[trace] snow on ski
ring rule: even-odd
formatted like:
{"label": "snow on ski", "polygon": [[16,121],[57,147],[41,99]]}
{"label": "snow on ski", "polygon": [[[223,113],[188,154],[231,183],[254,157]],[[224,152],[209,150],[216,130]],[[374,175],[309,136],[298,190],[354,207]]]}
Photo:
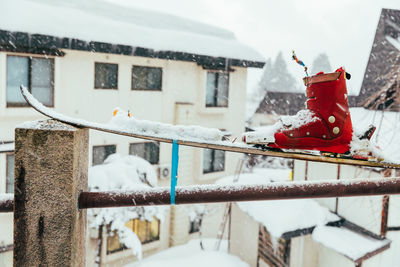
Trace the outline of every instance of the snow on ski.
{"label": "snow on ski", "polygon": [[[160,130],[157,134],[153,132],[149,133],[145,131],[127,129],[117,124],[107,124],[91,122],[81,119],[73,118],[56,112],[42,105],[37,99],[33,97],[25,87],[21,86],[21,93],[29,105],[37,111],[45,116],[58,121],[75,126],[121,135],[161,142],[170,143],[176,140],[179,145],[228,151],[233,152],[268,156],[320,162],[382,168],[389,168],[400,169],[400,164],[382,161],[370,161],[366,160],[341,157],[331,157],[319,155],[317,151],[294,152],[290,151],[284,152],[271,150],[265,147],[259,148],[242,143],[233,143],[229,141],[215,140],[218,135],[217,129],[211,129],[195,126],[183,126],[179,127],[167,124],[155,123]],[[178,134],[179,131],[184,133],[187,128],[191,132],[194,128],[189,127],[198,127],[202,133],[211,133],[207,139],[194,135],[187,137],[183,134]],[[164,132],[165,127],[171,129]],[[146,120],[147,125],[152,123]]]}

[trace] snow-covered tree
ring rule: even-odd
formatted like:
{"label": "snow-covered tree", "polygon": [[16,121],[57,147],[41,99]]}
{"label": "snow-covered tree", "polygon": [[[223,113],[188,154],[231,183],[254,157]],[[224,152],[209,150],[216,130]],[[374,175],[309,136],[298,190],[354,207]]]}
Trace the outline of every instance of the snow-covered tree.
{"label": "snow-covered tree", "polygon": [[296,82],[293,76],[289,73],[285,60],[284,60],[282,52],[279,52],[274,62],[273,68],[272,71],[272,77],[270,87],[270,91],[287,92],[296,91]]}
{"label": "snow-covered tree", "polygon": [[[145,160],[139,157],[131,155],[126,156],[122,156],[118,154],[112,154],[105,160],[103,164],[94,166],[89,169],[88,182],[90,191],[102,191],[121,190],[125,191],[143,189],[157,186],[157,175],[152,165]],[[142,220],[152,221],[155,218],[162,220],[166,208],[154,206],[147,207],[110,208],[98,209],[90,209],[88,212],[89,223],[90,227],[96,228],[108,226],[111,234],[115,232],[118,234],[120,242],[132,250],[133,254],[140,259],[142,256],[141,243],[136,233],[125,225],[129,220],[138,218]]]}
{"label": "snow-covered tree", "polygon": [[288,71],[286,63],[283,57],[283,53],[279,52],[273,64],[269,58],[266,63],[264,67],[264,71],[261,79],[259,85],[258,92],[265,94],[266,91],[281,92],[292,92],[296,91],[297,87],[296,81],[294,77]]}
{"label": "snow-covered tree", "polygon": [[282,52],[279,53],[273,62],[270,57],[267,59],[263,69],[263,72],[256,88],[254,89],[254,93],[248,98],[246,110],[247,117],[249,118],[253,115],[260,103],[264,98],[267,92],[267,91],[274,92],[296,92],[300,91],[297,83],[294,77],[289,73],[285,60],[284,60]]}
{"label": "snow-covered tree", "polygon": [[266,88],[268,88],[268,77],[270,77],[272,68],[272,62],[271,58],[268,58],[265,63],[261,77],[257,85],[253,88],[251,93],[248,93],[247,101],[246,106],[246,118],[249,119],[255,112],[260,103],[263,99],[266,93]]}
{"label": "snow-covered tree", "polygon": [[320,53],[314,60],[312,64],[311,73],[312,75],[317,73],[321,71],[325,72],[331,72],[333,71],[328,57],[326,53]]}
{"label": "snow-covered tree", "polygon": [[261,101],[262,99],[265,95],[267,88],[269,88],[271,84],[270,83],[273,73],[273,63],[270,57],[266,60],[266,62],[263,69],[263,73],[261,78],[259,82],[257,90],[255,90],[255,98],[259,99]]}

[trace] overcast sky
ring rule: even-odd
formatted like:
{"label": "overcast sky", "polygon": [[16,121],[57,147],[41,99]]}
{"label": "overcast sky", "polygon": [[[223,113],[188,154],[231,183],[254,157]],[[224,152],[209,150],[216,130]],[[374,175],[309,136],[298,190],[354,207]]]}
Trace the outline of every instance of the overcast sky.
{"label": "overcast sky", "polygon": [[[240,41],[253,47],[267,58],[275,58],[279,51],[283,52],[289,68],[295,77],[300,82],[303,75],[302,69],[291,60],[291,49],[295,50],[299,58],[309,65],[319,53],[324,52],[328,55],[333,69],[343,65],[348,72],[352,74],[352,80],[347,84],[352,92],[358,92],[364,74],[379,17],[382,8],[391,8],[400,9],[400,0],[339,0],[333,1],[311,0],[295,0],[279,1],[257,0],[198,0],[194,1],[176,0],[111,0],[115,3],[159,11],[188,18],[227,29],[233,32]],[[249,88],[253,88],[259,74],[252,71],[249,78]]]}

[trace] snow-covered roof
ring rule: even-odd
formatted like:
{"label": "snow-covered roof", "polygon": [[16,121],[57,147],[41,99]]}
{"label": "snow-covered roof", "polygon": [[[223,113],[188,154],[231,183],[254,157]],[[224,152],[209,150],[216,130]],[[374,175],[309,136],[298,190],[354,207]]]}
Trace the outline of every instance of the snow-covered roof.
{"label": "snow-covered roof", "polygon": [[0,11],[0,30],[26,33],[47,35],[62,38],[70,38],[69,42],[62,41],[59,48],[67,48],[72,39],[77,39],[88,42],[99,42],[109,44],[130,46],[134,48],[143,48],[158,51],[169,51],[223,58],[242,60],[261,63],[266,60],[255,50],[239,42],[232,32],[213,26],[208,25],[188,19],[151,11],[118,5],[108,2],[97,0],[77,1],[79,0],[61,1],[39,0],[28,1],[24,0],[14,0],[12,1],[2,1]]}
{"label": "snow-covered roof", "polygon": [[300,92],[273,92],[267,91],[260,102],[254,103],[256,105],[255,109],[255,113],[275,114],[284,115],[294,115],[300,109],[304,108],[304,104],[306,100],[306,97],[304,91]]}
{"label": "snow-covered roof", "polygon": [[276,238],[280,237],[284,234],[293,231],[315,227],[317,225],[323,225],[341,220],[338,216],[332,213],[325,207],[320,206],[315,200],[307,199],[300,199],[296,200],[278,200],[268,201],[246,202],[237,203],[238,207],[245,212],[256,221],[265,226],[270,234]]}
{"label": "snow-covered roof", "polygon": [[355,262],[359,261],[368,254],[375,252],[385,247],[389,247],[390,241],[387,239],[380,240],[366,235],[361,234],[351,230],[343,227],[319,226],[314,229],[312,236],[313,240],[314,240],[334,250],[347,257]]}
{"label": "snow-covered roof", "polygon": [[[311,228],[317,225],[324,225],[331,222],[341,221],[339,217],[331,212],[325,207],[320,206],[315,200],[307,199],[297,199],[295,200],[279,200],[263,201],[241,202],[237,203],[238,207],[246,213],[256,221],[265,226],[270,233],[274,238],[278,238],[286,233],[302,229]],[[254,173],[240,174],[237,184],[262,184],[269,183],[277,178],[281,181],[285,178],[289,180],[290,169],[283,170],[277,169],[264,169],[263,172],[258,171]],[[219,184],[234,184],[232,176],[222,178],[215,183]]]}
{"label": "snow-covered roof", "polygon": [[[297,199],[293,200],[275,200],[271,201],[237,202],[239,208],[259,223],[264,226],[271,235],[273,241],[279,238],[296,231],[310,229],[308,233],[312,233],[312,238],[323,245],[332,249],[347,257],[355,262],[359,262],[380,252],[389,247],[391,241],[387,239],[380,239],[371,235],[366,234],[366,230],[355,232],[356,226],[331,212],[327,208],[320,205],[316,201],[309,199]],[[270,169],[264,168],[258,169],[252,173],[241,174],[236,184],[258,184],[269,183],[273,181],[288,181],[290,170],[286,169]],[[222,184],[229,184],[234,183],[234,176],[229,176],[219,180],[215,183]],[[327,226],[331,224],[338,226]]]}
{"label": "snow-covered roof", "polygon": [[14,150],[14,142],[4,143],[0,142],[0,153],[11,152],[15,151]]}

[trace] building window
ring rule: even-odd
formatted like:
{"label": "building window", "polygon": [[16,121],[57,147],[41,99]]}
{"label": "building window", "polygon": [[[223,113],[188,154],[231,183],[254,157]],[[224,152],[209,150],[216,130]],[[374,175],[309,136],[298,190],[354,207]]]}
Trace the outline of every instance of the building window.
{"label": "building window", "polygon": [[[136,219],[130,220],[124,225],[129,228],[134,232],[135,232],[142,244],[151,243],[149,242],[155,241],[160,239],[160,221],[155,218],[151,221]],[[119,237],[116,231],[111,232],[109,231],[107,238],[107,254],[108,254],[120,251],[127,248],[120,242]]]}
{"label": "building window", "polygon": [[201,223],[201,218],[196,217],[193,221],[190,221],[189,234],[198,232],[200,231]]}
{"label": "building window", "polygon": [[229,73],[219,72],[207,72],[206,95],[206,107],[228,107],[229,85]]}
{"label": "building window", "polygon": [[6,154],[6,193],[14,193],[14,154]]}
{"label": "building window", "polygon": [[95,62],[95,89],[118,89],[118,64],[100,63]]}
{"label": "building window", "polygon": [[160,146],[158,142],[147,142],[143,143],[134,143],[130,144],[129,150],[129,154],[138,156],[146,160],[152,164],[159,164],[159,146]]}
{"label": "building window", "polygon": [[7,56],[7,84],[6,95],[7,107],[27,106],[28,105],[20,92],[20,85],[25,85],[35,98],[43,104],[47,106],[54,106],[54,59],[33,57],[13,56]]}
{"label": "building window", "polygon": [[203,151],[203,173],[209,173],[214,172],[223,171],[225,166],[225,152],[221,150],[205,149]]}
{"label": "building window", "polygon": [[116,145],[107,145],[103,146],[93,146],[93,150],[92,165],[94,166],[100,164],[102,164],[109,155],[116,153]]}
{"label": "building window", "polygon": [[162,88],[162,68],[150,67],[136,66],[132,66],[132,90],[161,90]]}

